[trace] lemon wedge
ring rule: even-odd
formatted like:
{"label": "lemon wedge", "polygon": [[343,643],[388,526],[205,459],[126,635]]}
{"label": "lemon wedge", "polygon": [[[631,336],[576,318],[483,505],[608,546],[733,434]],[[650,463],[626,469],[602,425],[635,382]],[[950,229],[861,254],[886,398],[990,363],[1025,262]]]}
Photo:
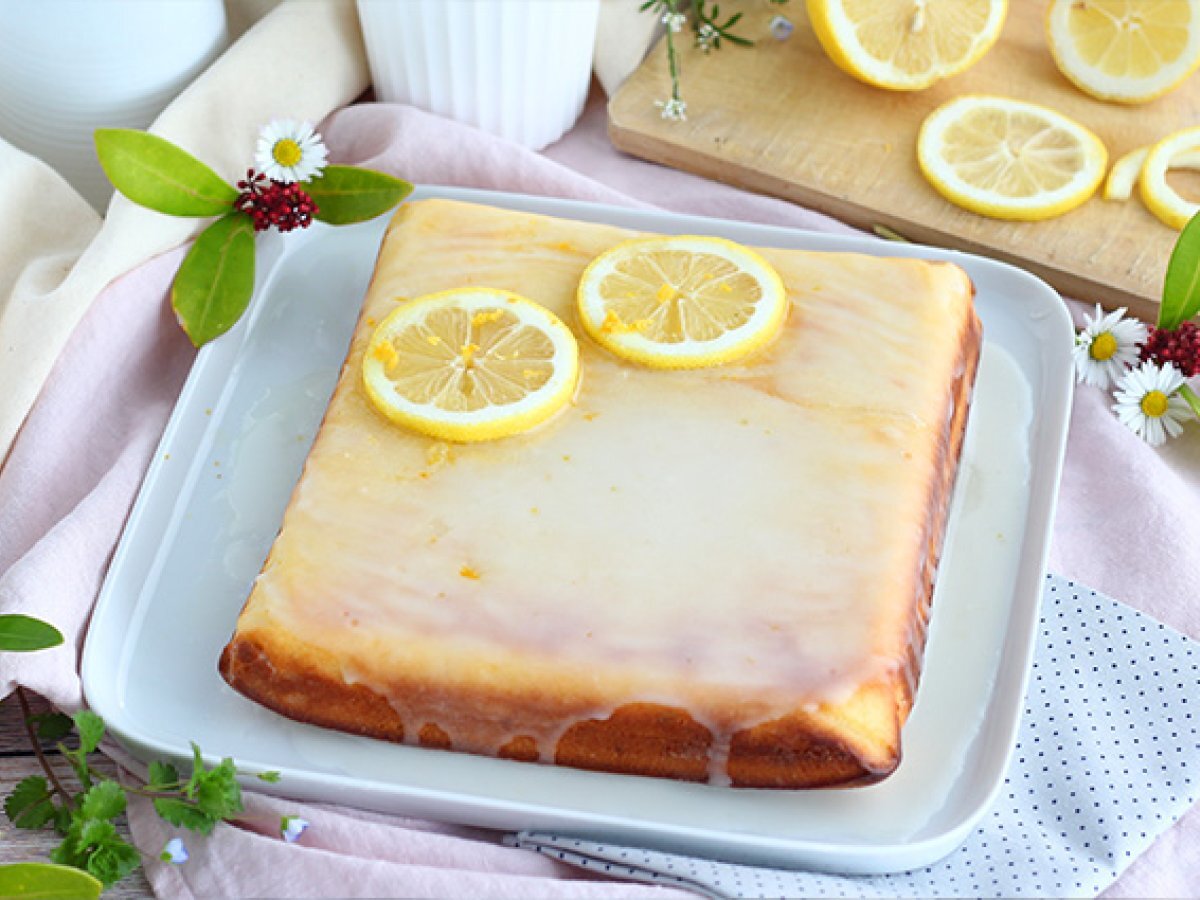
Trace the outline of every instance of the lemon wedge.
{"label": "lemon wedge", "polygon": [[923,122],[918,139],[917,151],[919,168],[936,190],[952,202],[977,213],[996,218],[1031,221],[1049,218],[1069,211],[1089,199],[1103,179],[1107,169],[1107,152],[1101,140],[1086,128],[1052,109],[1007,98],[975,95],[955,98],[937,109]]}
{"label": "lemon wedge", "polygon": [[1182,197],[1166,182],[1166,173],[1170,168],[1179,167],[1177,160],[1184,158],[1192,158],[1200,149],[1200,127],[1194,127],[1172,133],[1151,148],[1141,169],[1139,184],[1140,193],[1145,204],[1159,219],[1172,228],[1182,229],[1200,209],[1200,205]]}
{"label": "lemon wedge", "polygon": [[780,277],[760,255],[737,243],[714,237],[679,236],[636,239],[621,243],[594,259],[584,272],[578,288],[578,308],[582,324],[590,336],[617,356],[655,368],[696,368],[735,361],[766,345],[779,332],[790,304]]}
{"label": "lemon wedge", "polygon": [[571,399],[579,376],[578,347],[571,330],[551,312],[531,300],[504,290],[474,287],[451,290],[406,301],[380,322],[370,337],[362,363],[362,378],[367,394],[379,411],[396,423],[445,441],[466,442],[489,440],[517,434],[544,422]]}
{"label": "lemon wedge", "polygon": [[1049,47],[1061,72],[1083,92],[1103,100],[1131,104],[1149,101],[1178,87],[1200,64],[1200,5],[1182,0],[1052,0],[1047,13],[1046,30]]}
{"label": "lemon wedge", "polygon": [[[1128,152],[1114,163],[1105,182],[1103,194],[1105,200],[1127,200],[1131,197],[1134,186],[1138,181],[1142,169],[1152,146],[1147,145]],[[1170,161],[1169,168],[1200,169],[1200,149],[1176,154]]]}
{"label": "lemon wedge", "polygon": [[893,90],[921,90],[944,78],[961,72],[977,62],[997,40],[1007,13],[1007,0],[807,0],[808,14],[818,40],[835,65],[866,83]]}

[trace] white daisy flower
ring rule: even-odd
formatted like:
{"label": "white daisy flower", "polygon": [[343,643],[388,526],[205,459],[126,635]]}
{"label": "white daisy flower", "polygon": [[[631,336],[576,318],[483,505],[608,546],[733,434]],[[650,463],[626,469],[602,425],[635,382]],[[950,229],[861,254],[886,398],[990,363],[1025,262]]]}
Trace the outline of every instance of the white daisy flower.
{"label": "white daisy flower", "polygon": [[679,99],[672,98],[665,101],[656,101],[655,105],[661,109],[661,117],[666,120],[677,121],[686,121],[686,103]]}
{"label": "white daisy flower", "polygon": [[282,836],[288,843],[292,843],[298,840],[301,836],[309,827],[307,820],[297,816],[283,816],[281,819],[280,831]]}
{"label": "white daisy flower", "polygon": [[320,136],[309,122],[296,122],[292,120],[274,120],[261,130],[256,149],[255,159],[258,169],[270,179],[284,183],[305,182],[322,171],[327,161],[327,150]]}
{"label": "white daisy flower", "polygon": [[165,844],[159,858],[163,861],[181,865],[189,860],[189,854],[186,847],[180,837],[174,837]]}
{"label": "white daisy flower", "polygon": [[1161,365],[1148,361],[1129,372],[1118,382],[1113,409],[1120,421],[1151,446],[1158,447],[1169,437],[1176,437],[1182,430],[1182,420],[1189,416],[1189,407],[1178,391],[1185,381],[1181,371],[1173,364]]}
{"label": "white daisy flower", "polygon": [[1121,308],[1106,315],[1098,304],[1094,317],[1085,314],[1085,325],[1077,335],[1073,355],[1078,381],[1104,388],[1117,382],[1127,368],[1137,362],[1139,355],[1138,345],[1146,341],[1149,329],[1137,319],[1125,319],[1126,308]]}

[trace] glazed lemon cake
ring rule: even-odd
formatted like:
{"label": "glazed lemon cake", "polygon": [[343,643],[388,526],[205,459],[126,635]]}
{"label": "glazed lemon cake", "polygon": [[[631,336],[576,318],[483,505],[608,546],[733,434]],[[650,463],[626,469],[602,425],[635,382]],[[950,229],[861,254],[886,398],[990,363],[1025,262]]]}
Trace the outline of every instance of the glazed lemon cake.
{"label": "glazed lemon cake", "polygon": [[[772,339],[742,358],[681,368],[646,365],[600,344],[583,324],[576,294],[589,263],[634,235],[621,229],[442,200],[405,204],[389,226],[339,382],[271,551],[219,663],[224,678],[242,694],[292,719],[376,738],[517,760],[742,787],[803,788],[870,783],[893,771],[901,756],[901,729],[915,695],[934,580],[980,344],[970,279],[951,263],[763,249],[790,306]],[[578,376],[559,411],[519,434],[470,442],[429,434],[386,416],[368,386],[381,322],[414,298],[477,286],[529,299],[569,328],[578,352]]]}

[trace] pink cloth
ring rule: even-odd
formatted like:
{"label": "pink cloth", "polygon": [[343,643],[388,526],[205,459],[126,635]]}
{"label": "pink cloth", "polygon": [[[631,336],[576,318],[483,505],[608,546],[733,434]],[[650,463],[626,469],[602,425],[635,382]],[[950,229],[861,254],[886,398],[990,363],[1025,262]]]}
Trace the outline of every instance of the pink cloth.
{"label": "pink cloth", "polygon": [[[0,474],[0,612],[22,611],[51,619],[67,634],[68,646],[32,657],[0,655],[0,688],[6,693],[18,682],[71,709],[82,701],[76,663],[87,616],[135,492],[194,355],[166,305],[166,291],[183,251],[173,251],[124,276],[100,294],[62,355]],[[308,896],[683,897],[673,889],[593,880],[538,855],[501,846],[492,833],[249,795],[246,823],[219,827],[210,839],[191,842],[193,858],[184,868],[148,861],[146,868],[158,894],[172,897],[271,895]],[[1160,452],[1149,449],[1117,423],[1098,390],[1078,389],[1050,568],[1142,609],[1197,638],[1200,631],[1200,424]],[[846,226],[806,209],[622,156],[607,141],[603,100],[594,96],[577,128],[542,155],[407,107],[370,105],[346,108],[322,128],[335,160],[388,170],[416,182],[472,186],[635,205],[826,231],[851,231]],[[1106,892],[1110,896],[1200,896],[1200,812],[1194,809]],[[152,812],[136,804],[129,813],[135,838],[146,852],[156,854],[169,834]],[[278,815],[300,814],[315,824],[297,846],[277,839]]]}

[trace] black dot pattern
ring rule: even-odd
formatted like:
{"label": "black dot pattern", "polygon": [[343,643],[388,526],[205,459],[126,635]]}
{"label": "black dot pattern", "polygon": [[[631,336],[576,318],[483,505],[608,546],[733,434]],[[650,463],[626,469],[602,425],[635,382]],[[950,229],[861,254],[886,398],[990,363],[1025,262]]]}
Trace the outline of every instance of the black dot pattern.
{"label": "black dot pattern", "polygon": [[1112,883],[1125,868],[1200,797],[1200,644],[1135,610],[1055,575],[1046,577],[1039,639],[1018,740],[1001,795],[976,831],[955,851],[938,863],[916,871],[880,876],[843,876],[736,865],[539,833],[521,833],[514,842],[561,860],[618,877],[680,887],[716,898],[835,897],[1093,897]]}

